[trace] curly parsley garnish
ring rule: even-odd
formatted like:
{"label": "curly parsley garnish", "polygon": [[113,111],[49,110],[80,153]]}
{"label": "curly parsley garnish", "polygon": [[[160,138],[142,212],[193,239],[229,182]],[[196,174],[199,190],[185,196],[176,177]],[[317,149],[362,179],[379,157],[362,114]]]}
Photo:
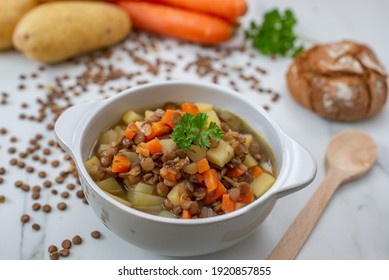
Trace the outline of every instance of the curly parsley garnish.
{"label": "curly parsley garnish", "polygon": [[277,8],[268,12],[264,15],[264,19],[262,25],[259,25],[254,22],[251,22],[250,28],[245,31],[246,39],[251,39],[255,48],[265,55],[272,56],[280,55],[283,56],[288,56],[290,55],[295,56],[303,50],[303,46],[295,47],[295,42],[297,38],[293,30],[293,29],[297,22],[297,20],[291,10],[288,8],[282,16]]}
{"label": "curly parsley garnish", "polygon": [[214,122],[211,122],[207,128],[208,118],[207,114],[203,113],[199,113],[196,115],[194,115],[187,113],[182,116],[180,121],[176,124],[171,136],[177,145],[179,149],[188,150],[192,144],[196,145],[202,148],[210,147],[211,143],[210,139],[217,141],[221,141],[224,134],[220,127]]}

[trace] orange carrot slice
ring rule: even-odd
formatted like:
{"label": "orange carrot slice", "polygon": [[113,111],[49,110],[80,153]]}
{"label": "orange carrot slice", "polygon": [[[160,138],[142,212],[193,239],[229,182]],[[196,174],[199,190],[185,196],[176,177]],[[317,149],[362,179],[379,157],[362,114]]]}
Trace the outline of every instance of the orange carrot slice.
{"label": "orange carrot slice", "polygon": [[195,115],[197,115],[199,113],[199,109],[196,104],[187,102],[183,103],[182,103],[181,107],[183,112],[188,113]]}
{"label": "orange carrot slice", "polygon": [[112,172],[119,173],[123,172],[127,172],[130,168],[131,164],[131,162],[126,156],[122,155],[115,155],[112,162]]}
{"label": "orange carrot slice", "polygon": [[202,173],[210,169],[209,163],[207,159],[205,158],[202,159],[196,163],[196,166],[199,173]]}

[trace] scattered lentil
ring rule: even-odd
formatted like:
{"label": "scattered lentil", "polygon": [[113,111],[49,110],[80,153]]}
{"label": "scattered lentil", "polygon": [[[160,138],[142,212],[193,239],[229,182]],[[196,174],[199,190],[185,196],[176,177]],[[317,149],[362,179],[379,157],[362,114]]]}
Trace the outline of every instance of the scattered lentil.
{"label": "scattered lentil", "polygon": [[58,250],[57,246],[53,245],[50,245],[48,248],[48,252],[51,253],[58,252]]}
{"label": "scattered lentil", "polygon": [[58,260],[60,255],[58,251],[56,251],[51,253],[50,254],[50,259],[53,260]]}
{"label": "scattered lentil", "polygon": [[32,210],[35,211],[36,211],[40,210],[41,206],[39,203],[34,203],[32,206]]}
{"label": "scattered lentil", "polygon": [[30,219],[30,216],[27,214],[23,214],[20,219],[21,219],[22,224],[23,223],[27,223]]}
{"label": "scattered lentil", "polygon": [[72,239],[72,243],[76,245],[78,245],[82,243],[82,238],[78,235],[74,236]]}
{"label": "scattered lentil", "polygon": [[67,204],[65,202],[61,202],[57,204],[57,208],[61,211],[63,211],[67,209]]}
{"label": "scattered lentil", "polygon": [[52,209],[50,205],[46,204],[42,206],[42,211],[47,212],[45,213],[50,213]]}
{"label": "scattered lentil", "polygon": [[70,254],[70,250],[68,249],[63,249],[59,251],[60,256],[64,257],[68,257]]}
{"label": "scattered lentil", "polygon": [[34,231],[39,231],[41,227],[40,226],[39,224],[35,223],[32,225],[32,229],[36,230]]}
{"label": "scattered lentil", "polygon": [[72,245],[72,242],[68,239],[64,239],[66,240],[63,240],[61,244],[62,248],[66,249],[70,249]]}
{"label": "scattered lentil", "polygon": [[101,233],[97,230],[91,232],[91,236],[96,239],[99,239],[101,237]]}
{"label": "scattered lentil", "polygon": [[0,195],[0,203],[4,203],[6,201],[6,197],[4,195]]}

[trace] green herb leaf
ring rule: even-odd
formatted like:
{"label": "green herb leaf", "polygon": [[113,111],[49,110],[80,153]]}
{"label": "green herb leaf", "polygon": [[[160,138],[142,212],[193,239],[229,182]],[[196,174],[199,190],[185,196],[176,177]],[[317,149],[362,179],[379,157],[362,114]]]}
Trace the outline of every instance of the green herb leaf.
{"label": "green herb leaf", "polygon": [[224,134],[220,128],[215,122],[211,122],[207,129],[208,117],[205,113],[200,113],[195,116],[191,114],[187,113],[182,116],[180,121],[176,124],[171,136],[179,148],[184,150],[188,150],[192,144],[196,145],[202,148],[210,147],[211,143],[211,139],[217,141],[221,141]]}
{"label": "green herb leaf", "polygon": [[251,22],[250,27],[245,32],[246,40],[252,40],[253,46],[264,55],[273,56],[279,55],[284,56],[294,56],[303,50],[303,46],[295,46],[295,42],[297,38],[293,30],[293,29],[297,22],[297,20],[291,10],[287,9],[283,15],[279,13],[279,9],[275,9],[265,13],[262,25],[259,25],[254,22]]}

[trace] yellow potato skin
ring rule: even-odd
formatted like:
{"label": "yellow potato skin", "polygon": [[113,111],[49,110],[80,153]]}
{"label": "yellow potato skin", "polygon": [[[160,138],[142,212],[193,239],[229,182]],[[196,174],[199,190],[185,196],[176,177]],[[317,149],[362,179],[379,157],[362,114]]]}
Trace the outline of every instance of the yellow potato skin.
{"label": "yellow potato skin", "polygon": [[28,58],[47,63],[56,63],[87,52],[110,46],[122,40],[127,36],[131,29],[131,22],[128,16],[121,8],[109,3],[99,2],[75,2],[53,2],[40,5],[24,15],[17,25],[13,35],[13,43],[16,48],[25,54]]}
{"label": "yellow potato skin", "polygon": [[12,48],[12,35],[15,27],[22,16],[31,9],[35,7],[39,3],[35,0],[0,0],[0,51],[5,50]]}

